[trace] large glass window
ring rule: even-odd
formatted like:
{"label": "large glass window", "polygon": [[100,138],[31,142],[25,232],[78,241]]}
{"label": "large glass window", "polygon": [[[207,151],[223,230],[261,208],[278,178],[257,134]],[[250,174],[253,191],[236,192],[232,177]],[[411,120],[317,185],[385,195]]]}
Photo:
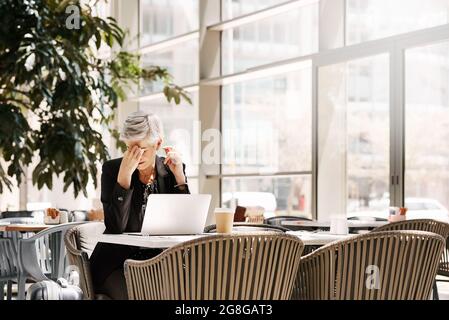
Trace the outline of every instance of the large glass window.
{"label": "large glass window", "polygon": [[[310,4],[230,28],[221,32],[221,75],[241,73],[244,79],[232,78],[233,84],[225,83],[220,90],[221,110],[220,117],[222,142],[220,174],[223,205],[264,205],[267,216],[290,214],[311,217],[312,197],[312,69],[294,66],[288,71],[267,70],[267,75],[263,75],[264,70],[253,79],[250,72],[257,67],[319,52],[319,26],[320,4]],[[351,218],[386,219],[390,203],[400,201],[389,192],[397,189],[391,184],[390,161],[402,161],[390,153],[390,141],[395,124],[390,122],[390,110],[401,106],[390,106],[390,57],[388,53],[322,66],[318,68],[317,143],[317,215],[320,220],[335,214],[344,214]],[[405,204],[413,213],[427,207],[446,214],[449,202],[444,160],[447,156],[442,146],[449,133],[445,119],[445,111],[449,106],[448,43],[406,50],[406,105]],[[441,25],[449,23],[449,0],[347,0],[345,17],[346,46]],[[141,47],[172,38],[199,29],[199,0],[141,0]],[[170,106],[163,98],[141,103],[141,108],[159,114],[163,119],[166,129],[166,144],[176,144],[181,149],[188,167],[191,184],[198,183],[199,170],[194,158],[196,153],[194,139],[198,114],[198,94],[194,93],[194,106]],[[150,47],[142,57],[142,65],[160,65],[168,68],[178,85],[185,86],[199,83],[199,44],[197,39],[181,42],[163,50],[151,51]],[[284,0],[221,0],[221,21],[233,19],[288,2]],[[144,83],[143,95],[162,91],[162,83]],[[326,54],[330,60],[334,56],[331,49]]]}
{"label": "large glass window", "polygon": [[[311,68],[307,67],[290,73],[228,85],[222,88],[222,116],[223,156],[222,173],[226,175],[239,174],[238,178],[226,178],[222,180],[222,201],[224,206],[264,206],[266,217],[277,215],[295,215],[311,218],[311,177],[312,109]],[[282,173],[286,177],[261,177],[245,176],[245,174],[275,174]]]}
{"label": "large glass window", "polygon": [[449,69],[449,42],[412,49],[406,51],[406,109],[405,119],[406,123],[405,170],[405,204],[409,209],[408,214],[410,218],[430,218],[443,220],[449,222],[448,210],[449,206]]}
{"label": "large glass window", "polygon": [[141,19],[140,46],[144,46],[162,41],[183,34],[193,31],[198,30],[199,24],[198,14],[199,10],[198,4],[200,0],[140,0],[140,15]]}
{"label": "large glass window", "polygon": [[311,175],[303,175],[301,176],[279,177],[261,177],[229,178],[223,179],[222,186],[222,202],[224,206],[233,207],[237,205],[244,206],[262,206],[265,210],[264,217],[292,215],[311,219]]}
{"label": "large glass window", "polygon": [[[163,50],[142,55],[141,62],[143,67],[148,67],[154,65],[167,68],[177,85],[182,86],[197,84],[199,80],[198,51],[198,39],[194,39]],[[162,81],[149,82],[143,81],[141,93],[142,95],[156,92],[161,92],[164,86]]]}
{"label": "large glass window", "polygon": [[224,74],[228,74],[246,70],[253,67],[312,53],[318,51],[318,16],[319,8],[318,4],[314,4],[296,9],[288,13],[282,14],[253,23],[224,31],[222,35],[222,70]]}
{"label": "large glass window", "polygon": [[[310,66],[299,69],[293,65],[290,72],[230,84],[222,87],[222,140],[223,144],[221,173],[226,176],[222,180],[222,205],[232,207],[239,205],[265,207],[265,217],[276,215],[293,215],[311,218],[312,199],[311,195],[312,147],[312,70]],[[236,27],[222,32],[222,75],[231,74],[249,70],[255,67],[312,53],[318,51],[318,20],[319,8],[318,2]],[[230,19],[287,2],[276,0],[254,1],[224,0],[222,4],[222,20]],[[258,173],[265,176],[257,177]]]}
{"label": "large glass window", "polygon": [[323,67],[319,70],[319,96],[318,123],[319,131],[318,138],[319,142],[318,195],[318,216],[328,216],[332,214],[346,214],[351,218],[367,217],[383,219],[387,218],[389,200],[389,187],[390,183],[389,174],[389,133],[390,129],[389,116],[389,56],[386,54]]}
{"label": "large glass window", "polygon": [[222,19],[225,20],[230,19],[264,9],[287,2],[289,0],[259,0],[255,1],[241,0],[222,0]]}
{"label": "large glass window", "polygon": [[[183,162],[186,164],[186,174],[189,176],[198,176],[198,160],[195,155],[199,152],[199,146],[193,139],[199,140],[198,105],[198,93],[194,91],[191,95],[192,99],[192,105],[183,101],[179,106],[172,103],[168,103],[166,99],[162,98],[140,103],[140,109],[144,111],[158,115],[163,123],[165,135],[163,145],[172,146],[181,153]],[[165,156],[165,152],[161,149],[158,155]]]}
{"label": "large glass window", "polygon": [[[197,38],[185,41],[177,42],[170,46],[163,49],[152,50],[151,44],[166,40],[170,40],[179,36],[199,29],[199,0],[140,0],[141,36],[140,47],[148,46],[141,57],[141,64],[145,67],[156,65],[167,69],[173,77],[173,82],[179,86],[184,87],[199,84],[199,67],[198,63],[199,49],[199,42]],[[165,135],[163,145],[172,146],[181,153],[182,159],[186,166],[186,173],[189,184],[189,188],[192,193],[198,193],[198,175],[201,134],[200,130],[198,102],[198,92],[194,91],[190,93],[192,104],[188,104],[184,99],[179,106],[173,102],[169,103],[161,93],[165,84],[161,81],[149,82],[144,81],[142,85],[141,96],[150,95],[156,93],[156,95],[144,98],[139,104],[139,109],[159,116],[163,123]],[[158,154],[165,157],[165,152],[161,149]]]}
{"label": "large glass window", "polygon": [[224,86],[222,90],[223,102],[222,111],[223,157],[223,166],[222,170],[224,174],[267,173],[306,171],[311,171],[311,126],[311,67],[286,74]]}
{"label": "large glass window", "polygon": [[381,38],[403,33],[445,24],[449,22],[449,0],[347,0],[347,43],[348,45]]}

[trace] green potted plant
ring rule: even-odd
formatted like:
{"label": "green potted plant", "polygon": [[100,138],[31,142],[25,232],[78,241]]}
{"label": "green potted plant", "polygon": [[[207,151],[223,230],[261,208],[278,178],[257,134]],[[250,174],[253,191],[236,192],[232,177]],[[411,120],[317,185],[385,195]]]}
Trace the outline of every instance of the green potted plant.
{"label": "green potted plant", "polygon": [[[164,93],[169,101],[174,100],[178,105],[183,98],[190,102],[189,96],[179,87],[172,83],[172,78],[166,69],[156,66],[144,69],[139,66],[139,56],[124,50],[126,34],[113,18],[103,19],[92,14],[92,7],[77,0],[0,0],[0,154],[4,161],[0,165],[0,194],[7,186],[10,190],[13,178],[20,184],[26,166],[30,165],[33,156],[39,156],[39,161],[32,174],[32,182],[40,189],[45,186],[52,190],[53,177],[63,175],[64,191],[72,185],[76,197],[80,192],[87,196],[86,187],[90,177],[96,186],[97,164],[108,159],[108,152],[98,128],[110,128],[112,135],[117,138],[119,134],[110,126],[119,101],[124,99],[127,87],[139,83],[140,79],[162,80],[165,86]],[[79,28],[68,28],[67,21],[78,10]],[[112,54],[106,57],[98,54],[98,50],[105,46],[111,48]],[[68,6],[77,10],[66,10]]]}

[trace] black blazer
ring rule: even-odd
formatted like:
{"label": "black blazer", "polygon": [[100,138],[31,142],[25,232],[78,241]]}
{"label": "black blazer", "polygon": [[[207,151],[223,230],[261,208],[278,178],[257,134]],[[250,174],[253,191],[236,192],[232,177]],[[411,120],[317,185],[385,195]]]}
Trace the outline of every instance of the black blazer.
{"label": "black blazer", "polygon": [[[118,173],[121,164],[122,158],[106,161],[102,166],[101,187],[101,200],[103,205],[104,215],[104,222],[106,227],[105,234],[119,234],[125,232],[140,232],[142,227],[143,219],[141,212],[143,201],[144,185],[139,179],[137,170],[133,173],[129,190],[122,188],[117,182]],[[123,264],[125,260],[132,257],[137,252],[138,248],[121,245],[115,245],[104,243],[98,243],[95,248],[90,258],[91,270],[94,286],[101,285],[103,282],[114,270],[123,268]],[[174,175],[164,163],[165,158],[157,156],[155,164],[158,192],[163,194],[190,193],[187,185],[183,191],[174,186],[177,184]],[[183,164],[184,175],[185,173],[185,165]]]}
{"label": "black blazer", "polygon": [[[125,232],[140,232],[143,221],[143,216],[141,216],[141,210],[143,203],[143,192],[144,194],[143,184],[139,179],[137,169],[132,176],[131,185],[129,190],[122,188],[117,182],[118,174],[122,158],[106,161],[102,168],[101,187],[101,200],[103,204],[105,223],[106,229],[105,233],[112,234],[119,234]],[[155,164],[156,170],[156,176],[158,187],[158,192],[163,194],[190,193],[188,187],[183,190],[180,190],[174,186],[177,184],[174,175],[164,163],[165,158],[157,156]],[[185,175],[185,165],[183,165]]]}

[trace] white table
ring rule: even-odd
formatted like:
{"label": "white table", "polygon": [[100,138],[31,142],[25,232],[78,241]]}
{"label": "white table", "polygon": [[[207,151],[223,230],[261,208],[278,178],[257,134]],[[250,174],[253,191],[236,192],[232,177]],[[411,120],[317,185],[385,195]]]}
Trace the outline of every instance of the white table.
{"label": "white table", "polygon": [[340,240],[344,240],[356,235],[355,234],[339,235],[331,234],[328,232],[318,232],[298,231],[288,231],[287,234],[293,235],[299,237],[303,242],[307,246],[322,246],[332,242]]}
{"label": "white table", "polygon": [[104,234],[99,237],[98,241],[101,242],[115,244],[134,246],[142,247],[147,248],[169,248],[178,244],[205,236],[206,235],[192,235],[160,236],[143,236],[120,234]]}
{"label": "white table", "polygon": [[[174,236],[141,236],[121,234],[119,235],[109,235],[105,234],[100,236],[98,240],[100,242],[125,245],[142,247],[145,248],[169,248],[186,241],[200,238],[206,236],[211,236],[215,234],[211,233],[210,234],[190,235],[186,235],[182,236],[178,235]],[[307,245],[315,246],[324,245],[334,241],[345,239],[355,235],[334,235],[327,232],[321,232],[293,231],[289,231],[288,234],[297,236]]]}
{"label": "white table", "polygon": [[[294,220],[296,221],[283,221],[280,223],[284,226],[291,226],[314,227],[321,228],[325,227],[329,228],[330,226],[330,221],[298,221]],[[386,221],[364,221],[355,220],[351,221],[348,221],[348,227],[351,228],[374,228],[382,226],[388,224],[388,222]]]}
{"label": "white table", "polygon": [[35,233],[42,231],[51,227],[51,225],[39,224],[33,224],[13,223],[0,223],[0,232],[13,232],[11,231],[20,232],[37,232]]}

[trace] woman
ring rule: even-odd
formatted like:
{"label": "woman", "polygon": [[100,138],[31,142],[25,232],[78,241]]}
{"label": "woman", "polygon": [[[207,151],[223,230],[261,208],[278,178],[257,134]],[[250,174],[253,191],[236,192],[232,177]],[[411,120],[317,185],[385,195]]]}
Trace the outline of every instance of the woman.
{"label": "woman", "polygon": [[[185,174],[185,166],[182,162],[178,153],[170,148],[165,148],[166,158],[155,155],[163,143],[163,132],[161,120],[155,115],[142,112],[135,112],[126,119],[120,138],[127,144],[127,150],[122,158],[111,160],[104,163],[102,168],[101,189],[101,200],[103,204],[105,225],[107,234],[119,234],[125,232],[140,232],[148,196],[153,193],[190,193]],[[145,260],[158,254],[161,250],[141,250],[135,247],[102,243],[98,243],[93,252],[90,259],[93,282],[96,294],[104,294],[113,299],[127,299],[126,284],[123,271],[123,264],[126,259]]]}

